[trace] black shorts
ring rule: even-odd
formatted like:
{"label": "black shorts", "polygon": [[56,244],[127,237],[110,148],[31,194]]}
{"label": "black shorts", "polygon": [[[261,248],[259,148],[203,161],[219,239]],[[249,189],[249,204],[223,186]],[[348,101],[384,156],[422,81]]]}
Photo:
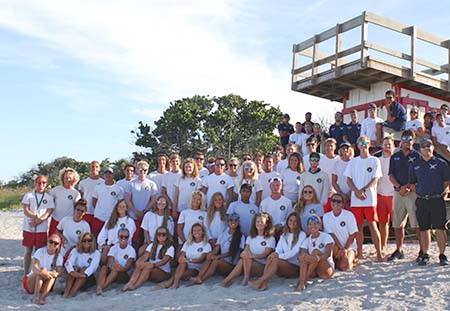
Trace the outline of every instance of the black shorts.
{"label": "black shorts", "polygon": [[435,198],[427,200],[426,199],[416,198],[416,215],[420,230],[423,231],[431,229],[445,229],[446,217],[446,208],[445,203],[443,198]]}

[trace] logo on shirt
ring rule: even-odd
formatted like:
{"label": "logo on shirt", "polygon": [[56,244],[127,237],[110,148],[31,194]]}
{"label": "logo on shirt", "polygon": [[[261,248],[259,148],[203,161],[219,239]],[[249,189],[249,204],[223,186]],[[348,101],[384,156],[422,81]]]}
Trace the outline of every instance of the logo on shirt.
{"label": "logo on shirt", "polygon": [[346,224],[345,221],[341,221],[340,224],[341,227],[345,227]]}
{"label": "logo on shirt", "polygon": [[310,212],[310,214],[316,214],[316,210],[315,209],[311,209]]}
{"label": "logo on shirt", "polygon": [[417,159],[415,157],[408,157],[408,162],[413,162]]}
{"label": "logo on shirt", "polygon": [[145,188],[146,191],[149,191],[150,189],[147,185]]}
{"label": "logo on shirt", "polygon": [[286,208],[283,204],[281,207],[280,205],[280,210],[284,211]]}
{"label": "logo on shirt", "polygon": [[48,202],[45,198],[43,201],[43,204],[47,204]]}
{"label": "logo on shirt", "polygon": [[222,185],[224,185],[226,183],[225,180],[220,180],[219,184],[220,183]]}
{"label": "logo on shirt", "polygon": [[199,219],[203,221],[204,219],[204,217],[202,216],[198,216],[198,220]]}
{"label": "logo on shirt", "polygon": [[191,187],[194,187],[195,185],[194,181],[193,183],[192,181],[190,184]]}
{"label": "logo on shirt", "polygon": [[433,164],[429,163],[429,167],[431,171],[432,170],[436,169],[438,164],[437,163]]}
{"label": "logo on shirt", "polygon": [[263,241],[259,244],[262,246],[266,246],[267,244],[267,242],[265,241]]}
{"label": "logo on shirt", "polygon": [[73,196],[72,195],[68,195],[68,197],[66,197],[70,200],[73,200]]}
{"label": "logo on shirt", "polygon": [[87,261],[90,265],[92,261],[92,260],[91,256],[90,259],[89,257]]}
{"label": "logo on shirt", "polygon": [[112,191],[111,194],[111,196],[116,196],[116,192],[114,191]]}
{"label": "logo on shirt", "polygon": [[121,228],[125,228],[125,223],[121,223],[120,226]]}
{"label": "logo on shirt", "polygon": [[254,215],[256,212],[255,210],[250,210],[250,214]]}
{"label": "logo on shirt", "polygon": [[81,230],[76,230],[76,232],[75,232],[78,237],[81,233]]}
{"label": "logo on shirt", "polygon": [[196,250],[200,253],[203,252],[203,248],[201,247]]}
{"label": "logo on shirt", "polygon": [[368,167],[367,170],[369,173],[372,172],[372,168],[370,167]]}
{"label": "logo on shirt", "polygon": [[320,178],[319,177],[316,181],[318,182],[316,183],[320,183],[318,184],[322,183],[322,179]]}
{"label": "logo on shirt", "polygon": [[297,176],[296,179],[299,180],[302,178],[299,176]]}
{"label": "logo on shirt", "polygon": [[123,258],[127,260],[129,256],[126,254],[125,254]]}
{"label": "logo on shirt", "polygon": [[322,244],[321,242],[318,247],[321,248],[325,247],[324,246],[323,242]]}

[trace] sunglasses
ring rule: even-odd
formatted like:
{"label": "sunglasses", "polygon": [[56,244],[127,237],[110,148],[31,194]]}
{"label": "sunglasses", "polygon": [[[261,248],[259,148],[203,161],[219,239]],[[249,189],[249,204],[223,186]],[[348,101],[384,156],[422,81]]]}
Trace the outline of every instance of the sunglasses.
{"label": "sunglasses", "polygon": [[157,232],[156,235],[158,236],[162,236],[163,237],[167,236],[167,233],[165,232]]}
{"label": "sunglasses", "polygon": [[358,142],[358,146],[365,146],[369,145],[369,142],[365,141],[360,141],[362,142]]}
{"label": "sunglasses", "polygon": [[224,167],[225,165],[225,163],[218,163],[220,164],[216,164],[214,165]]}
{"label": "sunglasses", "polygon": [[387,96],[384,98],[389,99],[393,99],[393,97],[391,96]]}
{"label": "sunglasses", "polygon": [[242,159],[245,161],[249,161],[252,159],[250,157],[246,157]]}
{"label": "sunglasses", "polygon": [[90,243],[93,242],[93,239],[83,239],[82,242],[84,243],[88,243],[86,242]]}
{"label": "sunglasses", "polygon": [[306,190],[301,193],[305,194],[313,194],[313,191],[307,190]]}
{"label": "sunglasses", "polygon": [[341,200],[331,199],[331,201],[330,199],[331,203],[343,203],[343,201]]}
{"label": "sunglasses", "polygon": [[194,159],[199,161],[201,160],[202,161],[205,159],[203,158],[198,157]]}
{"label": "sunglasses", "polygon": [[431,146],[431,144],[424,144],[420,146],[420,148],[427,149],[429,149]]}
{"label": "sunglasses", "polygon": [[37,182],[37,184],[44,184],[44,185],[48,183],[46,182]]}
{"label": "sunglasses", "polygon": [[230,167],[237,167],[239,165],[235,164],[229,164]]}
{"label": "sunglasses", "polygon": [[139,168],[138,171],[141,172],[147,172],[148,170],[149,169]]}
{"label": "sunglasses", "polygon": [[75,211],[85,213],[85,210],[84,209],[76,208],[75,207]]}
{"label": "sunglasses", "polygon": [[130,237],[128,235],[124,236],[126,235],[122,235],[118,237],[121,239],[127,239]]}
{"label": "sunglasses", "polygon": [[59,245],[59,242],[53,240],[49,240],[48,243],[49,244],[57,246]]}
{"label": "sunglasses", "polygon": [[417,114],[419,112],[415,111],[410,111],[411,114]]}
{"label": "sunglasses", "polygon": [[245,166],[244,169],[246,171],[251,171],[249,172],[253,171],[253,168],[248,166]]}
{"label": "sunglasses", "polygon": [[313,143],[308,143],[307,146],[315,146],[315,144]]}
{"label": "sunglasses", "polygon": [[411,137],[402,137],[401,140],[404,141],[409,142],[413,140],[413,138]]}
{"label": "sunglasses", "polygon": [[309,161],[312,162],[318,162],[321,160],[318,158],[310,158]]}

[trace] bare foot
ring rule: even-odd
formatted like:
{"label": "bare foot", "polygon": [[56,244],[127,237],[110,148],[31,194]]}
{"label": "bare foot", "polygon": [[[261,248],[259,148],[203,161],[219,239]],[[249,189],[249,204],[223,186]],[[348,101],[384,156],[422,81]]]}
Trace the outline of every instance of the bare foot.
{"label": "bare foot", "polygon": [[251,285],[249,286],[256,290],[260,289],[261,285],[262,285],[261,282],[260,283],[257,279],[256,281],[250,282],[247,284]]}
{"label": "bare foot", "polygon": [[305,281],[301,281],[296,288],[296,291],[301,292],[305,290],[306,288],[306,283]]}
{"label": "bare foot", "polygon": [[190,280],[192,284],[202,284],[202,280],[198,277],[191,277]]}
{"label": "bare foot", "polygon": [[32,300],[31,299],[32,303],[37,304],[39,304],[39,297],[38,296],[34,296]]}
{"label": "bare foot", "polygon": [[101,287],[99,286],[97,286],[96,291],[96,295],[98,295],[98,296],[103,294],[103,291]]}
{"label": "bare foot", "polygon": [[224,280],[224,281],[221,282],[220,285],[221,286],[226,288],[230,286],[230,283],[229,282]]}
{"label": "bare foot", "polygon": [[47,302],[46,301],[45,297],[41,297],[38,302],[39,305],[43,305]]}
{"label": "bare foot", "polygon": [[245,278],[241,281],[240,285],[243,286],[247,286],[249,281],[247,278]]}

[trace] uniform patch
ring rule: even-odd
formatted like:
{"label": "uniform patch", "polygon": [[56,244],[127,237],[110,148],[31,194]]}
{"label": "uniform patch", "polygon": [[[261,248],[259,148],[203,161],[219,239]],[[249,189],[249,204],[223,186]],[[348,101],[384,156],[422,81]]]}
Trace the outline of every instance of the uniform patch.
{"label": "uniform patch", "polygon": [[220,183],[222,185],[224,185],[226,183],[225,180],[220,180],[219,184]]}
{"label": "uniform patch", "polygon": [[316,210],[315,209],[311,209],[310,212],[310,214],[316,214]]}
{"label": "uniform patch", "polygon": [[267,244],[267,242],[265,241],[263,241],[259,244],[262,246],[266,246]]}
{"label": "uniform patch", "polygon": [[196,250],[199,252],[203,252],[203,248],[201,247]]}
{"label": "uniform patch", "polygon": [[193,183],[192,181],[190,184],[191,187],[194,187],[195,185],[194,181]]}
{"label": "uniform patch", "polygon": [[299,176],[297,176],[296,179],[299,180],[302,178]]}
{"label": "uniform patch", "polygon": [[47,204],[48,202],[45,198],[43,201],[43,204]]}
{"label": "uniform patch", "polygon": [[285,209],[286,211],[286,208],[283,204],[281,207],[280,205],[280,210],[284,211]]}
{"label": "uniform patch", "polygon": [[204,217],[202,216],[198,216],[198,220],[199,219],[203,221],[204,219]]}
{"label": "uniform patch", "polygon": [[68,195],[68,199],[71,200],[73,200],[73,196],[72,195]]}
{"label": "uniform patch", "polygon": [[319,177],[316,181],[318,182],[316,183],[322,183],[322,179],[320,178]]}
{"label": "uniform patch", "polygon": [[112,191],[111,194],[111,196],[116,196],[116,192],[114,191]]}
{"label": "uniform patch", "polygon": [[250,210],[250,214],[254,215],[256,212],[255,210]]}
{"label": "uniform patch", "polygon": [[319,248],[323,248],[325,245],[322,243],[320,243],[319,246]]}
{"label": "uniform patch", "polygon": [[149,191],[150,189],[147,185],[145,188],[146,191]]}
{"label": "uniform patch", "polygon": [[125,228],[125,223],[121,223],[120,226],[121,228]]}
{"label": "uniform patch", "polygon": [[123,258],[125,259],[129,259],[127,258],[129,257],[126,253]]}
{"label": "uniform patch", "polygon": [[92,257],[88,258],[87,262],[90,264],[91,263],[93,259],[91,258]]}
{"label": "uniform patch", "polygon": [[341,221],[340,224],[341,227],[344,227],[346,225],[345,221]]}
{"label": "uniform patch", "polygon": [[367,170],[369,173],[372,172],[372,168],[370,167],[368,167]]}
{"label": "uniform patch", "polygon": [[78,237],[81,233],[81,230],[76,230],[76,232],[75,232]]}

